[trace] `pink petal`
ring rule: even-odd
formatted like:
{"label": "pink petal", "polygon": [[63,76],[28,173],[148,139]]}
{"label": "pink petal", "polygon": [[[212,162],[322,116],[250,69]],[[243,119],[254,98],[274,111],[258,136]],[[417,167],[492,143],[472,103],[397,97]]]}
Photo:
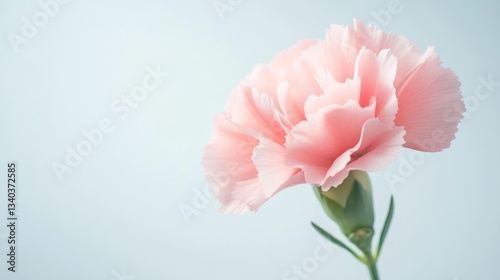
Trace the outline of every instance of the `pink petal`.
{"label": "pink petal", "polygon": [[322,85],[318,84],[317,73],[316,75],[317,69],[313,64],[312,66],[309,56],[316,54],[317,47],[323,43],[314,42],[306,49],[301,51],[299,55],[288,62],[287,67],[279,69],[280,82],[277,95],[278,97],[278,102],[285,116],[291,125],[294,125],[305,119],[304,108],[304,104],[309,96],[314,95],[319,95],[323,93]]}
{"label": "pink petal", "polygon": [[[394,33],[386,33],[382,30],[372,26],[367,26],[362,22],[358,20],[354,20],[354,27],[356,34],[356,45],[358,50],[362,48],[363,46],[377,54],[385,49],[389,49],[393,55],[398,59],[398,67],[396,76],[396,80],[404,78],[404,73],[407,73],[411,67],[417,63],[421,54],[417,46],[405,37]],[[403,65],[399,63],[404,62]]]}
{"label": "pink petal", "polygon": [[257,178],[246,181],[240,181],[236,183],[231,193],[232,201],[241,202],[236,209],[231,209],[223,208],[220,210],[228,212],[230,210],[232,210],[231,213],[241,213],[247,210],[240,205],[246,205],[250,211],[256,211],[262,204],[269,199],[264,195],[262,186]]}
{"label": "pink petal", "polygon": [[248,87],[238,87],[228,102],[226,110],[231,121],[232,122],[243,130],[248,130],[252,131],[257,135],[262,135],[272,139],[281,143],[284,143],[285,131],[282,126],[278,112],[271,97],[265,94],[259,93],[256,89]]}
{"label": "pink petal", "polygon": [[301,121],[305,120],[304,105],[307,99],[312,95],[319,95],[323,93],[323,91],[317,81],[314,71],[305,59],[299,58],[292,66],[292,67],[283,71],[283,78],[287,85],[288,85],[282,93],[277,95],[280,103],[285,105],[286,116],[291,124],[295,125]]}
{"label": "pink petal", "polygon": [[308,120],[301,123],[292,130],[293,141],[287,144],[289,152],[286,164],[301,168],[304,172],[305,178],[308,183],[321,185],[324,190],[339,185],[347,177],[349,170],[354,169],[369,171],[379,171],[396,158],[400,148],[404,142],[404,128],[391,126],[384,124],[378,119],[374,117],[375,105],[362,108],[356,102],[351,100],[343,106],[331,105],[310,116]]}
{"label": "pink petal", "polygon": [[381,171],[390,163],[396,159],[404,142],[405,130],[401,127],[393,127],[385,125],[378,119],[369,119],[363,126],[360,140],[355,146],[346,153],[350,155],[350,162],[345,165],[340,171],[336,172],[329,171],[330,178],[328,178],[322,186],[325,190],[331,186],[339,186],[347,176],[350,170],[361,170],[371,172]]}
{"label": "pink petal", "polygon": [[[353,27],[350,27],[335,25],[331,25],[329,29],[326,32],[326,41],[316,45],[303,54],[304,59],[306,59],[313,69],[316,69],[316,74],[319,78],[322,76],[321,72],[326,73],[334,80],[339,82],[343,82],[347,79],[353,77],[354,63],[359,49],[356,45],[356,39]],[[320,84],[324,84],[325,79],[317,79]]]}
{"label": "pink petal", "polygon": [[293,127],[293,124],[297,123],[303,120],[300,108],[293,99],[289,90],[289,84],[286,80],[279,83],[277,91],[277,98],[282,112],[287,123],[289,128]]}
{"label": "pink petal", "polygon": [[[399,109],[396,117],[395,124],[399,126],[404,126],[407,133],[405,137],[406,142],[405,147],[428,152],[435,152],[440,151],[450,146],[452,140],[454,139],[458,124],[462,118],[462,114],[465,110],[465,106],[461,99],[460,83],[456,75],[451,70],[442,67],[437,56],[432,49],[428,49],[419,62],[410,72],[407,78],[401,84],[397,84]],[[458,117],[450,119],[446,117],[446,112],[454,112]]]}
{"label": "pink petal", "polygon": [[318,96],[311,95],[306,102],[305,107],[306,116],[314,113],[318,110],[330,104],[344,105],[348,100],[353,100],[358,101],[362,108],[376,102],[376,108],[375,115],[385,123],[392,124],[398,108],[397,100],[393,83],[396,72],[397,65],[396,58],[390,54],[388,50],[381,51],[378,56],[371,51],[363,47],[360,51],[356,60],[354,78],[348,79],[343,83],[333,83],[329,89],[322,95]]}
{"label": "pink petal", "polygon": [[360,51],[357,58],[355,66],[355,76],[360,76],[361,86],[361,92],[359,100],[359,104],[363,107],[368,106],[375,100],[376,106],[375,114],[381,121],[392,125],[398,108],[398,102],[396,96],[396,91],[393,84],[396,73],[397,65],[396,58],[391,54],[389,50],[382,50],[378,56],[373,52],[363,47]]}
{"label": "pink petal", "polygon": [[300,171],[299,169],[285,165],[285,158],[288,152],[284,146],[265,138],[263,138],[255,149],[252,159],[258,171],[258,176],[259,180],[262,185],[265,196],[270,197],[275,193],[282,189],[282,187],[292,176]]}
{"label": "pink petal", "polygon": [[258,145],[258,141],[230,123],[223,113],[216,115],[214,122],[214,131],[211,139],[205,148],[204,155],[202,163],[206,170],[205,176],[212,189],[215,196],[224,204],[230,203],[233,200],[231,194],[232,190],[235,186],[236,182],[250,180],[257,177],[257,171],[251,159],[253,149]]}
{"label": "pink petal", "polygon": [[[360,21],[355,21],[355,26],[358,48],[365,46],[376,53],[389,48],[398,61],[396,76],[394,82],[399,107],[395,121],[396,126],[405,126],[406,133],[405,138],[406,142],[405,147],[428,152],[437,152],[449,147],[457,130],[458,124],[462,118],[462,114],[465,110],[465,106],[461,99],[460,84],[459,80],[451,70],[442,67],[438,57],[431,47],[422,55],[416,45],[403,36],[384,32],[374,27],[366,26]],[[445,117],[448,112],[453,112],[455,118]]]}
{"label": "pink petal", "polygon": [[278,104],[276,96],[277,92],[278,79],[268,66],[263,64],[258,64],[253,70],[249,76],[241,83],[241,85],[256,89],[257,91],[267,95],[272,98],[275,104]]}
{"label": "pink petal", "polygon": [[316,39],[306,39],[300,41],[292,47],[286,50],[279,52],[270,64],[270,68],[271,68],[273,72],[280,73],[284,69],[289,68],[296,60],[301,54],[301,53],[315,45],[320,41]]}
{"label": "pink petal", "polygon": [[317,96],[313,95],[308,98],[305,104],[305,113],[307,117],[315,113],[319,110],[327,106],[332,104],[343,105],[350,100],[358,101],[360,97],[360,82],[359,77],[355,77],[352,79],[348,79],[343,83],[339,83],[337,82],[331,85],[331,86],[323,95]]}
{"label": "pink petal", "polygon": [[327,177],[328,170],[334,165],[345,166],[349,161],[350,157],[340,157],[343,153],[356,145],[360,138],[362,127],[366,120],[374,118],[374,106],[362,108],[356,102],[351,100],[343,106],[333,105],[328,106],[309,116],[307,121],[304,121],[295,126],[291,132],[293,139],[291,142],[286,144],[289,153],[286,159],[286,164],[300,168],[304,171],[305,178],[308,183],[322,185]]}

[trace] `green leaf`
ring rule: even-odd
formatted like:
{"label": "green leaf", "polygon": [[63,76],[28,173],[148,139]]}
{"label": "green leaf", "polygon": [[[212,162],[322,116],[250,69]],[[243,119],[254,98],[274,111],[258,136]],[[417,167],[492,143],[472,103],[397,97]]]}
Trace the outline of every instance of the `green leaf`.
{"label": "green leaf", "polygon": [[390,204],[386,219],[384,225],[383,229],[381,233],[379,243],[376,252],[375,256],[375,260],[377,260],[379,256],[385,239],[390,227],[394,211],[394,199],[392,195],[391,194]]}
{"label": "green leaf", "polygon": [[319,233],[324,237],[333,243],[343,248],[349,252],[360,261],[365,262],[365,260],[360,256],[355,253],[351,248],[346,245],[341,241],[320,227],[313,222],[311,222],[311,224],[315,230]]}

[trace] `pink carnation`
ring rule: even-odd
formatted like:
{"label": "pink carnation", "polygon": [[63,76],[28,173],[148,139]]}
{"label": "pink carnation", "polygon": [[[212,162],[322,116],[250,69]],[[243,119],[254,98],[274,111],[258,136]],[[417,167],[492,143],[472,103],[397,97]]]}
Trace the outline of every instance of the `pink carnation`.
{"label": "pink carnation", "polygon": [[282,52],[268,65],[257,65],[249,76],[241,82],[231,96],[224,113],[217,115],[214,122],[214,134],[206,147],[203,163],[208,181],[213,188],[214,194],[222,202],[222,211],[239,213],[258,209],[265,201],[284,188],[303,183],[318,185],[324,190],[338,186],[347,176],[350,170],[381,171],[398,156],[401,146],[427,152],[437,152],[449,147],[465,109],[460,91],[460,83],[456,75],[449,69],[442,67],[438,56],[430,46],[423,54],[409,39],[355,21],[354,27],[332,25],[326,33],[326,40],[304,40],[288,50]]}

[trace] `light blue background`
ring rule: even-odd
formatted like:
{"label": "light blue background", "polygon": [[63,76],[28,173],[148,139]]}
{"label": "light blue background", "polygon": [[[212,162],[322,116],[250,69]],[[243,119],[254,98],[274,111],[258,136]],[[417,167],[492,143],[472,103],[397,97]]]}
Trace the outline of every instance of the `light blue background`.
{"label": "light blue background", "polygon": [[[37,1],[0,1],[0,126],[2,134],[0,146],[0,182],[6,182],[6,162],[16,160],[19,166],[18,274],[6,272],[6,184],[2,183],[0,194],[0,279],[13,280],[111,280],[203,279],[232,280],[282,279],[288,269],[310,262],[321,243],[308,222],[313,220],[333,232],[339,232],[325,216],[308,186],[291,187],[273,198],[256,213],[235,216],[217,213],[219,203],[200,194],[206,188],[200,163],[203,148],[211,135],[213,115],[222,110],[233,87],[259,62],[268,62],[278,51],[289,47],[302,38],[322,38],[330,23],[352,24],[353,17],[377,24],[377,16],[392,1],[244,1],[219,18],[211,0],[187,1],[85,1],[71,0],[16,53],[8,39],[10,32],[20,35],[24,17],[31,19],[41,8]],[[384,176],[391,172],[405,179],[392,188],[396,198],[396,214],[378,266],[381,279],[432,280],[498,280],[498,253],[500,249],[500,185],[498,177],[500,100],[500,87],[496,85],[488,97],[479,100],[474,95],[482,77],[500,81],[499,52],[500,5],[494,1],[420,1],[400,0],[402,11],[379,23],[387,31],[393,31],[409,37],[422,48],[434,45],[445,66],[452,68],[461,79],[463,96],[468,97],[469,116],[463,121],[451,148],[417,162],[407,174],[398,170],[405,161],[422,155],[408,150],[384,172],[373,174],[378,229],[386,210],[390,190]],[[97,129],[100,120],[110,118],[116,127],[74,170],[59,181],[51,166],[55,160],[63,164],[67,146],[74,147],[84,139],[82,129]],[[308,279],[368,279],[367,270],[347,253],[336,249],[307,273]],[[148,66],[157,66],[171,75],[123,120],[111,111],[111,103],[141,83]],[[185,218],[180,211],[184,207],[197,207],[198,214]]]}

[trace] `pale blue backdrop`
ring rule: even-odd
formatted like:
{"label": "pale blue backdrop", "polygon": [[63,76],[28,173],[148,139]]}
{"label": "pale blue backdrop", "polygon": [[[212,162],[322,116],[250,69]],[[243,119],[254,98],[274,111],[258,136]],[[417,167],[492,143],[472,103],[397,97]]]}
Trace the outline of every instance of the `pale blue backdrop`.
{"label": "pale blue backdrop", "polygon": [[[0,190],[0,280],[132,280],[187,279],[240,280],[292,279],[368,279],[366,268],[340,249],[327,247],[309,225],[311,219],[338,234],[338,229],[325,217],[308,185],[291,188],[272,199],[257,212],[238,216],[220,214],[218,202],[207,196],[200,163],[202,151],[211,134],[213,116],[222,109],[232,89],[258,62],[267,62],[279,51],[304,38],[322,38],[330,23],[351,24],[354,17],[409,37],[423,49],[434,45],[445,66],[452,68],[460,78],[469,111],[451,148],[439,154],[428,155],[407,151],[384,172],[373,174],[378,228],[385,213],[390,192],[396,196],[396,213],[379,265],[381,280],[498,280],[498,260],[500,228],[499,137],[500,102],[499,5],[496,1],[415,1],[408,0],[350,1],[205,0],[189,1],[154,0],[88,1],[68,0],[4,1],[0,1],[0,155]],[[17,248],[16,274],[7,271],[7,208],[6,163],[13,160],[18,163]],[[385,178],[391,175],[400,177],[391,187]],[[78,148],[85,156],[73,155]]]}

